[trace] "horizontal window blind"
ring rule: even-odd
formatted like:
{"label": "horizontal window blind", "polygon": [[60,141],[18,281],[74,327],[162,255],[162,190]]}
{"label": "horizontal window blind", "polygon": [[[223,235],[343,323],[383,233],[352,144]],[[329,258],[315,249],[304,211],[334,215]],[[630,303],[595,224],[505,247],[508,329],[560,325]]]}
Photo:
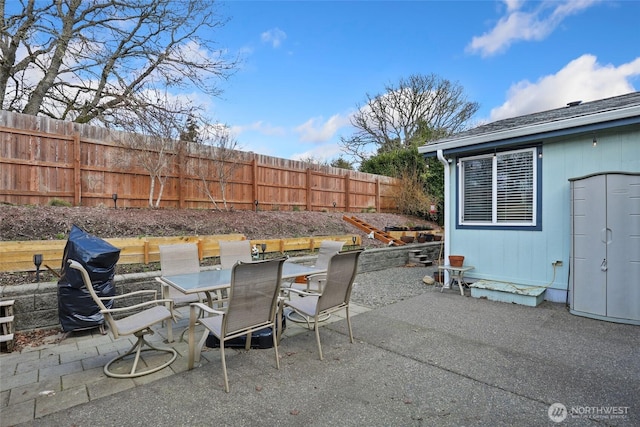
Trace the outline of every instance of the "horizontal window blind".
{"label": "horizontal window blind", "polygon": [[460,160],[460,207],[460,220],[461,224],[480,225],[535,225],[536,174],[536,149],[528,149],[473,157]]}
{"label": "horizontal window blind", "polygon": [[463,221],[486,222],[492,222],[492,161],[490,156],[489,158],[469,160],[463,163],[463,174],[464,178],[463,182],[464,188]]}
{"label": "horizontal window blind", "polygon": [[498,155],[496,167],[497,171],[497,191],[496,195],[497,211],[496,219],[499,223],[503,222],[518,223],[530,223],[533,218],[533,156],[531,151],[511,153]]}

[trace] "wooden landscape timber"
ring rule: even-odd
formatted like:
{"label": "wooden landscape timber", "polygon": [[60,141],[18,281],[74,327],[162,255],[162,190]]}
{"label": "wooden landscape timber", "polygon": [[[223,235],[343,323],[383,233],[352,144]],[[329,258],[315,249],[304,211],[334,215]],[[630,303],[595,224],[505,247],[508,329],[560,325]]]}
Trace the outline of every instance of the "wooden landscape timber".
{"label": "wooden landscape timber", "polygon": [[[194,243],[198,245],[199,256],[201,261],[206,258],[219,257],[219,240],[247,240],[243,234],[226,234],[222,235],[161,237],[120,238],[109,238],[103,239],[121,250],[119,264],[148,264],[154,262],[159,262],[159,246],[164,245],[182,243]],[[32,258],[36,254],[41,254],[43,259],[41,269],[49,268],[55,271],[60,269],[62,261],[66,240],[38,240],[34,241],[6,241],[0,242],[0,272],[30,272],[37,271]],[[267,244],[264,253],[299,251],[312,251],[318,248],[323,240],[332,240],[344,242],[346,247],[354,245],[352,237],[356,238],[355,245],[361,245],[361,236],[353,235],[318,236],[282,239],[259,239],[251,240],[251,244],[260,246],[263,242]]]}

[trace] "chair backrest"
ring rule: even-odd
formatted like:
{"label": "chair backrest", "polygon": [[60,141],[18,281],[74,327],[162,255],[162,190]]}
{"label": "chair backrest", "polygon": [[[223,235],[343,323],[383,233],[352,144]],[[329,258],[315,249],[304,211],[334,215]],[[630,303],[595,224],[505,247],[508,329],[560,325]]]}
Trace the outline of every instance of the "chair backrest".
{"label": "chair backrest", "polygon": [[68,262],[70,267],[80,272],[85,286],[89,292],[94,302],[98,307],[103,315],[110,329],[116,338],[118,337],[118,329],[114,319],[108,311],[107,313],[107,308],[104,303],[97,294],[94,288],[89,274],[85,268],[78,262],[74,260],[69,259]]}
{"label": "chair backrest", "polygon": [[327,267],[332,256],[340,252],[345,242],[334,241],[328,240],[323,240],[320,245],[317,259],[315,265],[317,267],[321,267],[325,268]]}
{"label": "chair backrest", "polygon": [[245,262],[252,262],[251,245],[249,240],[239,240],[237,241],[219,241],[220,253],[220,263],[223,269],[231,269],[237,261]]}
{"label": "chair backrest", "polygon": [[280,285],[282,273],[282,268],[285,258],[256,261],[247,263],[239,262],[233,266],[226,315],[224,316],[222,328],[226,336],[250,328],[274,322],[277,309],[277,304],[280,291]]}
{"label": "chair backrest", "polygon": [[181,244],[161,245],[159,247],[160,254],[161,272],[162,276],[182,274],[198,273],[200,269],[198,251],[197,245],[192,243],[185,243]]}
{"label": "chair backrest", "polygon": [[350,297],[353,284],[357,273],[358,261],[359,257],[363,249],[337,253],[330,259],[326,276],[326,280],[323,291],[318,300],[317,307],[318,312],[341,305],[348,304]]}

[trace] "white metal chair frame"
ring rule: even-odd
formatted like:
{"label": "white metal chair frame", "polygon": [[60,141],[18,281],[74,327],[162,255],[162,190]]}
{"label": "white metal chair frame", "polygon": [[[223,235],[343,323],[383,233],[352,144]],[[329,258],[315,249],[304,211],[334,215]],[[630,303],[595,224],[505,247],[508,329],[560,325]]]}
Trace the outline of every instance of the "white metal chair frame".
{"label": "white metal chair frame", "polygon": [[[127,352],[112,359],[102,368],[106,376],[118,378],[132,378],[154,373],[170,365],[177,357],[177,351],[171,348],[160,348],[153,345],[146,340],[143,336],[155,334],[151,326],[173,319],[173,301],[169,299],[155,299],[158,291],[152,290],[146,290],[136,291],[112,297],[99,297],[93,288],[89,274],[81,264],[74,260],[68,260],[69,266],[82,274],[84,284],[103,315],[115,339],[121,336],[133,335],[138,339]],[[161,365],[144,370],[138,370],[141,353],[146,351],[154,351],[170,353],[172,357]],[[154,299],[125,307],[107,309],[102,300],[113,300],[144,295],[153,295]],[[126,373],[116,373],[109,369],[112,364],[126,357],[135,352],[135,356],[130,371]],[[112,315],[135,311],[135,313],[116,320]],[[169,303],[169,309],[164,305]]]}
{"label": "white metal chair frame", "polygon": [[329,262],[324,288],[321,294],[303,291],[293,288],[286,289],[285,291],[295,293],[305,297],[283,301],[284,305],[291,308],[307,320],[307,326],[311,329],[310,322],[313,318],[313,327],[315,331],[320,360],[323,360],[323,356],[318,325],[322,316],[344,309],[346,313],[350,342],[353,343],[353,336],[349,311],[350,297],[353,285],[357,272],[359,257],[363,249],[342,252],[332,256]]}
{"label": "white metal chair frame", "polygon": [[[330,260],[332,256],[340,252],[344,246],[344,242],[327,240],[321,242],[318,252],[318,256],[313,267],[327,268]],[[289,288],[307,292],[317,293],[321,293],[326,279],[326,273],[320,273],[311,275],[305,277],[305,284],[296,283],[295,281],[289,283]],[[290,312],[287,316],[288,319],[296,323],[307,322],[309,325],[309,318],[296,312]],[[318,321],[326,321],[330,316],[330,312],[322,316]],[[288,295],[290,300],[290,293]]]}

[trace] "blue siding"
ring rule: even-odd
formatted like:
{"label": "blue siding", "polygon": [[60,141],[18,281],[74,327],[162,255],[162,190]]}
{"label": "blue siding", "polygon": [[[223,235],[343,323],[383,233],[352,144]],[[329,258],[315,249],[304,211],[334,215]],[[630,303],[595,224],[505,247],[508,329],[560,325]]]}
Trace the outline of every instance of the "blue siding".
{"label": "blue siding", "polygon": [[[600,172],[611,171],[640,172],[640,129],[631,132],[597,133],[597,146],[592,145],[593,135],[544,142],[543,148],[542,187],[542,231],[528,231],[457,229],[456,209],[450,209],[452,227],[451,232],[450,253],[465,255],[465,265],[472,265],[476,268],[466,275],[471,278],[511,282],[524,285],[541,286],[551,284],[545,298],[555,301],[565,301],[568,287],[568,274],[570,250],[570,192],[569,179]],[[451,203],[457,203],[457,171],[454,162],[451,169]],[[556,269],[556,274],[554,279],[552,261],[561,260],[564,264]]]}

